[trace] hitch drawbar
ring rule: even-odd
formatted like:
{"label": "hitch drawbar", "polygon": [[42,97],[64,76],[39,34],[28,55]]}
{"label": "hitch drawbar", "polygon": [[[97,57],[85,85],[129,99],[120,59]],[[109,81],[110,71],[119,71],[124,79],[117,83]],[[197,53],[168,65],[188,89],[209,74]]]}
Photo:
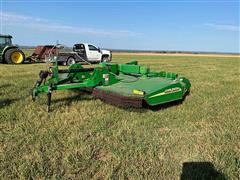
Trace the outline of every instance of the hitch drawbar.
{"label": "hitch drawbar", "polygon": [[[49,71],[40,71],[39,75],[39,79],[36,82],[34,88],[31,92],[32,98],[32,99],[34,102],[37,95],[35,91],[34,93],[34,89],[35,89],[41,86],[42,84],[45,85],[46,80],[48,76],[53,76],[54,79],[55,77],[54,70],[51,68],[49,68]],[[94,68],[81,68],[79,69],[69,69],[59,70],[58,68],[57,73],[60,74],[65,74],[78,73],[85,72],[83,73],[90,72],[94,71]],[[52,97],[52,93],[54,89],[54,84],[49,82],[48,81],[47,96],[47,111],[50,112],[51,102]]]}

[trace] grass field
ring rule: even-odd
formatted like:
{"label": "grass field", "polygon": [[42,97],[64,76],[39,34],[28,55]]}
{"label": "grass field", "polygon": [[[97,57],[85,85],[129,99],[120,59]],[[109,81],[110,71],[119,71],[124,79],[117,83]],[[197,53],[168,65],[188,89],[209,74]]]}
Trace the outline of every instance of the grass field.
{"label": "grass field", "polygon": [[55,92],[53,96],[52,113],[46,113],[46,96],[41,96],[34,104],[27,95],[38,77],[38,72],[45,68],[45,64],[0,65],[0,175],[1,179],[35,178],[40,179],[44,178],[97,179],[184,179],[240,179],[240,57],[210,57],[138,56],[117,54],[112,61],[123,63],[137,58],[140,64],[146,65],[155,70],[161,70],[176,72],[189,78],[192,84],[191,93],[182,104],[170,106],[166,108],[146,109],[128,109],[118,108],[94,99],[89,95],[83,94],[77,91],[67,91]]}

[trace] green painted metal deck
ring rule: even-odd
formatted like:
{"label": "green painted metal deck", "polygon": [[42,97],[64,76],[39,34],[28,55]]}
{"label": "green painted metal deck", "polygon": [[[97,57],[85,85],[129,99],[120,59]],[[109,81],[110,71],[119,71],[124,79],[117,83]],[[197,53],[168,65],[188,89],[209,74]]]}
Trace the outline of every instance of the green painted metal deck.
{"label": "green painted metal deck", "polygon": [[155,77],[147,78],[149,77],[135,77],[133,76],[120,74],[118,77],[118,78],[122,80],[118,83],[114,84],[110,86],[101,86],[95,87],[98,89],[118,94],[125,96],[138,97],[144,97],[141,95],[133,94],[133,90],[138,90],[143,91],[147,94],[150,94],[160,90],[160,89],[165,87],[173,83],[173,80],[167,78]]}

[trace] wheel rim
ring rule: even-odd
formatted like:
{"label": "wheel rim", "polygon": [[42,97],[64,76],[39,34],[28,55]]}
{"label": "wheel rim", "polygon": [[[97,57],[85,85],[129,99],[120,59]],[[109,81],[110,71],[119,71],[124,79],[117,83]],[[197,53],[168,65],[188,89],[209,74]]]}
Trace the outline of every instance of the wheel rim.
{"label": "wheel rim", "polygon": [[11,56],[11,59],[13,63],[17,64],[22,63],[23,59],[23,57],[22,53],[18,52],[13,52]]}
{"label": "wheel rim", "polygon": [[68,61],[69,63],[68,64],[70,65],[75,64],[75,60],[72,58],[71,57]]}

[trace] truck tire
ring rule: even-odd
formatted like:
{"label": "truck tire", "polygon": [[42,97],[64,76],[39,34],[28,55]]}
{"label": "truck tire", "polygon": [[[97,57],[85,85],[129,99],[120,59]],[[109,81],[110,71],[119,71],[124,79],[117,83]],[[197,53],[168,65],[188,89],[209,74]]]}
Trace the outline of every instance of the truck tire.
{"label": "truck tire", "polygon": [[16,48],[12,48],[10,49],[5,52],[4,59],[7,64],[19,64],[23,63],[23,62],[25,59],[25,55],[20,49]]}
{"label": "truck tire", "polygon": [[102,59],[101,63],[102,62],[108,62],[109,60],[109,56],[103,56]]}
{"label": "truck tire", "polygon": [[76,63],[76,61],[74,57],[70,57],[67,59],[67,63],[65,63],[69,66]]}

